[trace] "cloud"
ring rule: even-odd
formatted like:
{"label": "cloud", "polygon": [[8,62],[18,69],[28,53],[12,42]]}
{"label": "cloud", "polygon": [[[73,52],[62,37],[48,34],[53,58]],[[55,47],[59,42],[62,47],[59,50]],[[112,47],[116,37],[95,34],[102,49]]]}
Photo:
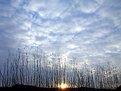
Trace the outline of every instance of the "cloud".
{"label": "cloud", "polygon": [[64,11],[65,11],[69,8],[69,4],[67,2],[66,4],[64,0],[55,0],[57,1],[53,0],[45,0],[47,1],[43,0],[39,1],[40,0],[33,0],[29,2],[29,4],[24,7],[27,11],[34,11],[38,13],[39,15],[40,16],[44,18],[52,18],[59,17],[63,16]]}
{"label": "cloud", "polygon": [[[5,0],[2,0],[2,2],[0,2],[0,11],[1,9],[0,16],[0,49],[1,49],[0,53],[3,57],[4,50],[10,49],[14,51],[16,48],[21,47],[27,46],[32,47],[39,47],[48,53],[52,52],[59,53],[62,55],[66,55],[71,58],[72,56],[77,58],[78,59],[80,63],[85,60],[88,60],[88,63],[95,63],[98,61],[102,62],[106,62],[109,60],[117,62],[120,62],[119,57],[121,53],[121,40],[120,36],[121,22],[120,0],[112,1],[114,0],[68,0],[70,1],[62,0],[19,0],[13,1],[15,0],[10,0],[10,2],[5,2]],[[114,60],[119,60],[117,61]]]}
{"label": "cloud", "polygon": [[93,13],[98,9],[100,5],[94,0],[80,0],[80,2],[78,2],[79,6],[79,9],[82,11],[80,12],[87,13]]}

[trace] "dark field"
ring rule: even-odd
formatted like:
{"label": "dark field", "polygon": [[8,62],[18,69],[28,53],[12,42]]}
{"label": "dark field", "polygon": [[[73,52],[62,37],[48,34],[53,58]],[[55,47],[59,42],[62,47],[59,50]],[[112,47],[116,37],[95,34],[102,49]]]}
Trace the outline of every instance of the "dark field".
{"label": "dark field", "polygon": [[16,86],[8,87],[0,87],[0,91],[121,91],[121,87],[119,87],[115,89],[100,89],[88,88],[84,87],[80,88],[68,88],[64,89],[56,88],[41,88],[32,86],[18,85],[14,85]]}

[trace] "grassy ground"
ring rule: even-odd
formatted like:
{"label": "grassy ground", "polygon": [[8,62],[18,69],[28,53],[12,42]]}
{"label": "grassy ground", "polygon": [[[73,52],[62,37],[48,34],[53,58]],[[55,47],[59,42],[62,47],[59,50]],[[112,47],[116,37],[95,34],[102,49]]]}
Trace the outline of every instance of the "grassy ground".
{"label": "grassy ground", "polygon": [[0,87],[0,91],[121,91],[121,87],[118,88],[114,90],[108,89],[101,89],[87,88],[68,88],[64,89],[54,88],[42,88],[31,86],[30,86],[16,85],[12,87]]}

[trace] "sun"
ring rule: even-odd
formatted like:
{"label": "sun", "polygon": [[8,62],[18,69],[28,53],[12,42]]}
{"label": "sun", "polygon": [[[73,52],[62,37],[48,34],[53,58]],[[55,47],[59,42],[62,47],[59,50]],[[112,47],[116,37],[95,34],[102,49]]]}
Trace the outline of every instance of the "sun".
{"label": "sun", "polygon": [[67,84],[63,83],[61,83],[58,87],[62,89],[66,89],[68,87]]}

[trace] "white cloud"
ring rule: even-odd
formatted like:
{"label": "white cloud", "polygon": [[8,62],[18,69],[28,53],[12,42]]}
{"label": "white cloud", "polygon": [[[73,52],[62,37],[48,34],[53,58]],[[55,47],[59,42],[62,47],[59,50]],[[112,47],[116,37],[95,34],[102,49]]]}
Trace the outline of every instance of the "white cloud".
{"label": "white cloud", "polygon": [[[3,11],[3,13],[0,12],[0,25],[0,35],[2,36],[0,39],[4,39],[4,42],[1,42],[5,45],[7,45],[6,48],[13,48],[26,45],[31,46],[39,46],[45,51],[48,53],[51,52],[58,52],[63,55],[68,54],[69,57],[74,56],[80,60],[78,61],[87,60],[91,62],[92,62],[93,59],[96,63],[96,60],[101,61],[105,61],[111,59],[111,55],[117,53],[115,54],[120,54],[121,50],[121,41],[120,37],[121,31],[120,33],[121,25],[121,13],[120,9],[119,4],[117,4],[118,1],[109,0],[103,1],[105,0],[73,0],[69,1],[63,0],[31,0],[25,3],[24,0],[16,0],[14,3],[14,0],[13,0],[10,5],[11,6],[1,5],[5,8],[1,7],[0,6],[0,10],[1,8]],[[1,46],[0,44],[0,48],[3,48],[2,44]],[[117,61],[118,59],[119,61],[119,56],[117,56]],[[115,57],[114,56],[113,62],[116,57]]]}
{"label": "white cloud", "polygon": [[78,47],[79,46],[77,46],[73,44],[69,44],[68,43],[67,48],[72,49],[74,49]]}
{"label": "white cloud", "polygon": [[34,11],[38,13],[41,17],[46,18],[52,18],[59,17],[63,16],[64,11],[69,7],[69,5],[67,2],[66,4],[64,0],[55,0],[57,1],[53,0],[45,0],[47,1],[43,0],[39,1],[41,0],[32,0],[26,7],[25,5],[25,9],[32,11]]}
{"label": "white cloud", "polygon": [[88,13],[93,13],[98,9],[100,5],[94,0],[80,0],[80,2],[77,2],[80,4],[79,7],[81,11],[81,12]]}

